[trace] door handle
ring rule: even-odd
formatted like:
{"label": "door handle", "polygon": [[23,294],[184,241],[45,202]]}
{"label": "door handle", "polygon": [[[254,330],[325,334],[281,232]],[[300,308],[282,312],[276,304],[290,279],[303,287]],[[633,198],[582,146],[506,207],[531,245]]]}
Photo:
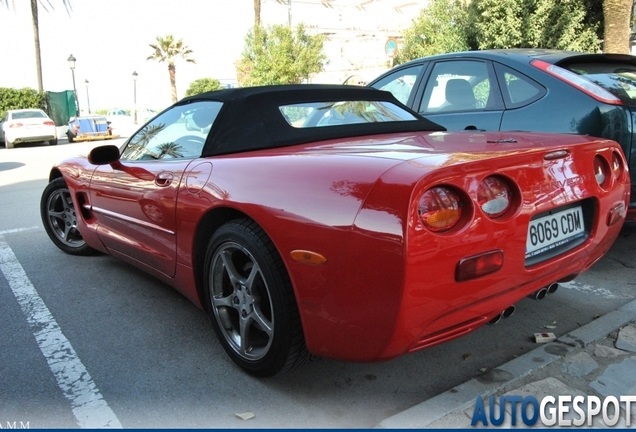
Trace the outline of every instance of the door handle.
{"label": "door handle", "polygon": [[170,172],[160,172],[155,178],[155,184],[160,187],[165,187],[169,186],[174,178],[174,174]]}

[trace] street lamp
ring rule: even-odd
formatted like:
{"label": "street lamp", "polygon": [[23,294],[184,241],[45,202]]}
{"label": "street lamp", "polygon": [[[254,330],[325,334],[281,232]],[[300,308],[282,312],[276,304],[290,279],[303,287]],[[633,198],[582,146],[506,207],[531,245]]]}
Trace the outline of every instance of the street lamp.
{"label": "street lamp", "polygon": [[69,63],[70,68],[72,72],[73,88],[76,104],[76,112],[77,110],[76,116],[79,116],[80,114],[79,100],[78,100],[76,87],[74,73],[76,58],[71,54],[67,60]]}
{"label": "street lamp", "polygon": [[135,71],[132,73],[134,85],[134,124],[137,124],[137,108],[136,103],[137,105],[136,98],[136,84],[138,75],[136,71]]}
{"label": "street lamp", "polygon": [[88,87],[89,85],[89,81],[86,79],[84,83],[85,83],[86,88],[87,102],[88,110],[88,114],[91,114],[90,104],[89,95]]}

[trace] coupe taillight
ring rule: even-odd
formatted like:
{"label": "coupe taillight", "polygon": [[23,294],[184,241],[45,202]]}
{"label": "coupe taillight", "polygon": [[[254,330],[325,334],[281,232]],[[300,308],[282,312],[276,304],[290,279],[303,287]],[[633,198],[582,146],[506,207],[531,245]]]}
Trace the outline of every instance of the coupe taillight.
{"label": "coupe taillight", "polygon": [[598,185],[606,190],[611,180],[610,176],[612,172],[606,160],[602,156],[598,155],[594,159],[594,175]]}
{"label": "coupe taillight", "polygon": [[55,126],[55,123],[52,121],[44,121],[44,123],[43,124],[47,126]]}
{"label": "coupe taillight", "polygon": [[418,214],[421,221],[426,228],[433,232],[442,232],[447,231],[454,227],[460,220],[463,206],[459,195],[452,188],[445,186],[438,186],[430,189],[425,192],[420,199],[418,209]]}
{"label": "coupe taillight", "polygon": [[481,181],[478,188],[478,204],[484,213],[491,218],[497,218],[505,214],[511,208],[512,202],[512,192],[510,187],[506,181],[500,177],[496,176],[490,176]]}
{"label": "coupe taillight", "polygon": [[612,157],[612,170],[614,174],[615,179],[620,180],[622,177],[624,171],[623,162],[621,157],[617,152],[613,152]]}
{"label": "coupe taillight", "polygon": [[21,123],[11,123],[10,125],[9,123],[9,128],[17,128],[22,127],[25,125]]}

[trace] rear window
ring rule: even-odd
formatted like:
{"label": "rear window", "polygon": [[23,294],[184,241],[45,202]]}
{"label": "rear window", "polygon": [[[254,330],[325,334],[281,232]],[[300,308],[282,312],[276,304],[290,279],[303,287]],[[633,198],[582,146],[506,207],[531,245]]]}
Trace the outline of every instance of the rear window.
{"label": "rear window", "polygon": [[396,105],[386,101],[339,101],[337,102],[314,102],[280,106],[279,108],[285,119],[291,126],[298,128],[304,128],[358,124],[403,121],[413,121],[417,119],[412,113]]}
{"label": "rear window", "polygon": [[16,112],[12,113],[12,118],[15,119],[19,119],[38,118],[45,118],[47,117],[45,113],[41,111],[24,111],[22,112]]}
{"label": "rear window", "polygon": [[617,62],[609,62],[607,63],[577,63],[564,66],[566,69],[583,76],[597,84],[613,94],[626,104],[631,105],[636,105],[636,66],[627,63]]}

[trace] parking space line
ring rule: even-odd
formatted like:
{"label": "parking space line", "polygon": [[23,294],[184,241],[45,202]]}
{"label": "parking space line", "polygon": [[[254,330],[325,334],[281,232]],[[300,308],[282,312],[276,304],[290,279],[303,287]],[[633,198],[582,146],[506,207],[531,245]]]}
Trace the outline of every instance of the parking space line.
{"label": "parking space line", "polygon": [[26,318],[30,328],[64,396],[71,401],[72,410],[78,424],[82,428],[122,428],[121,424],[102,396],[91,377],[45,304],[38,294],[12,250],[0,233],[0,269],[10,286]]}
{"label": "parking space line", "polygon": [[9,234],[33,230],[41,228],[37,226],[31,226],[33,227],[20,228],[12,229],[1,231],[0,232],[0,236],[4,235],[5,234]]}

